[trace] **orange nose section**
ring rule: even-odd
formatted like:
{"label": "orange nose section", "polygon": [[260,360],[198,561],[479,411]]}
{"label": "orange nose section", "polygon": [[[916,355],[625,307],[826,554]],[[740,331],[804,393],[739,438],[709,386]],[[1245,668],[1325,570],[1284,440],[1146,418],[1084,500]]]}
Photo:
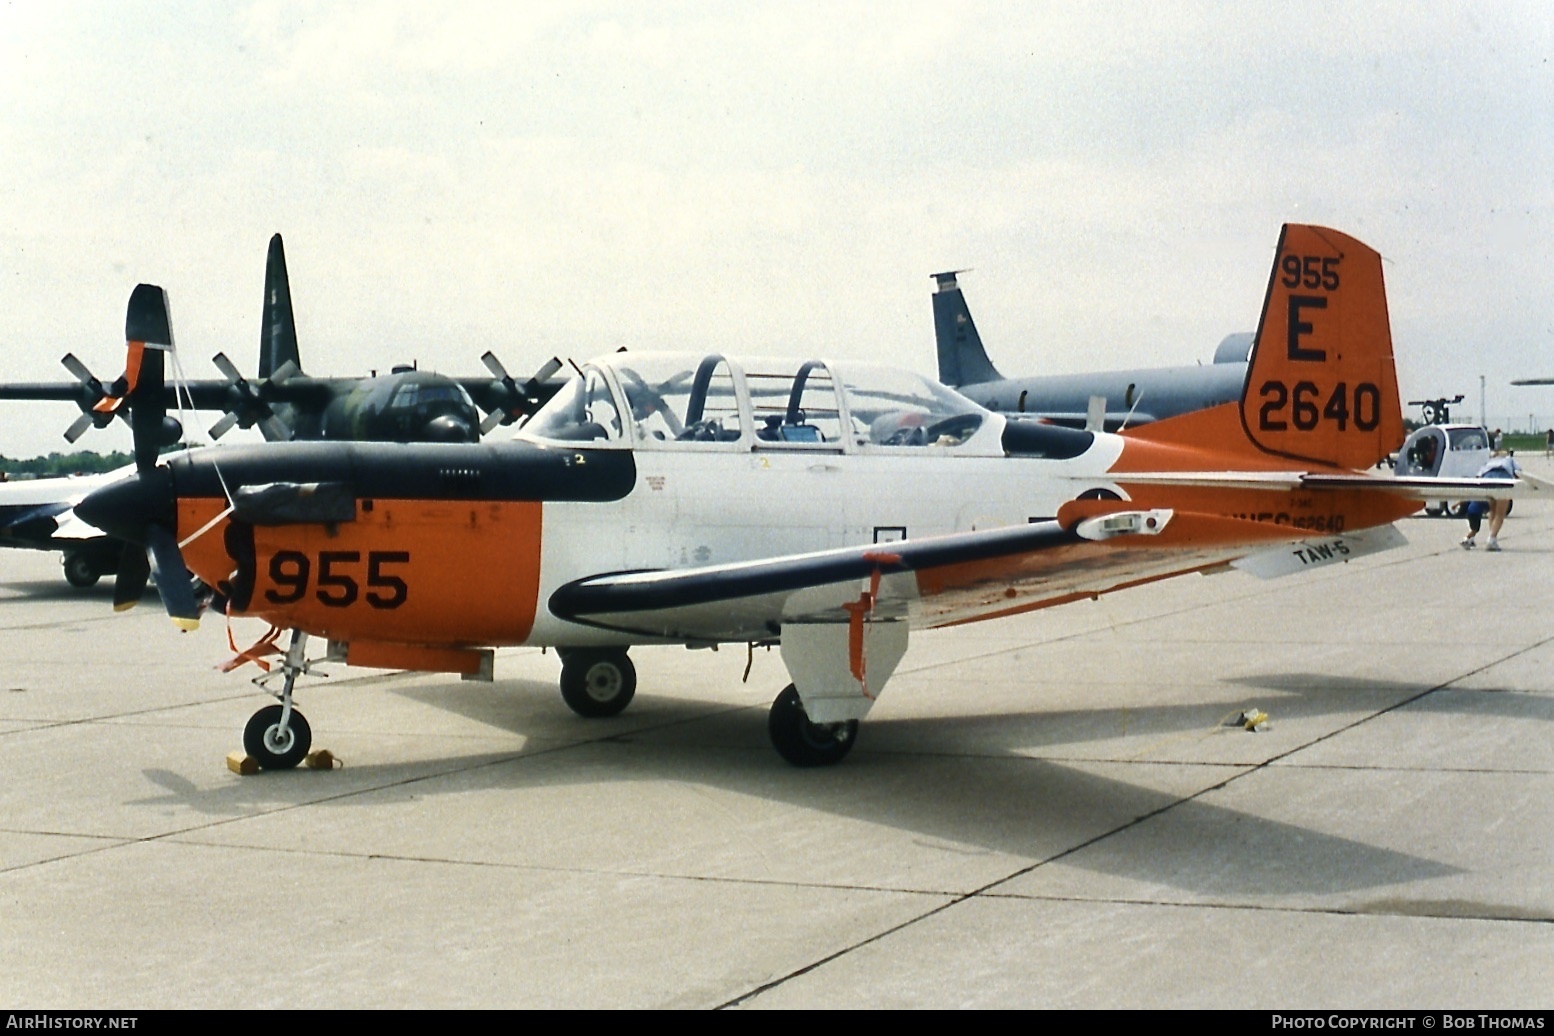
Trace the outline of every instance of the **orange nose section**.
{"label": "orange nose section", "polygon": [[[357,501],[356,520],[332,525],[253,526],[251,561],[246,557],[245,528],[228,535],[229,518],[216,525],[183,548],[191,569],[211,586],[251,578],[252,588],[240,613],[335,640],[367,640],[445,646],[522,644],[532,630],[537,608],[543,509],[539,502],[434,502],[378,499]],[[180,503],[179,533],[185,537],[221,512],[219,501],[185,500]]]}

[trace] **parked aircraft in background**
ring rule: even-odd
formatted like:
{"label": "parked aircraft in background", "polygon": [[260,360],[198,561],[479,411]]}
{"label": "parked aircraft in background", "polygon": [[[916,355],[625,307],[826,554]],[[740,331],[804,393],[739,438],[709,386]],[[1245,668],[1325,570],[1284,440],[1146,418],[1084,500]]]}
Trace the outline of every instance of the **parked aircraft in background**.
{"label": "parked aircraft in background", "polygon": [[[168,434],[155,390],[133,405],[137,474],[94,492],[76,508],[80,518],[147,549],[126,552],[116,596],[133,604],[153,564],[165,608],[180,628],[196,627],[202,608],[264,620],[272,630],[231,664],[279,655],[277,702],[254,713],[243,735],[246,751],[266,769],[297,766],[312,737],[293,700],[296,677],[323,662],[491,677],[494,645],[556,646],[564,701],[583,716],[615,715],[634,697],[630,645],[778,645],[792,681],[769,711],[769,734],[780,755],[797,766],[840,762],[906,649],[911,629],[955,625],[1074,601],[1172,576],[1238,566],[1267,577],[1344,561],[1403,541],[1391,523],[1441,495],[1509,496],[1521,482],[1388,478],[1364,472],[1401,442],[1403,428],[1379,254],[1355,239],[1320,227],[1289,225],[1282,232],[1245,388],[1236,401],[1111,435],[1005,418],[905,370],[804,359],[739,361],[727,356],[617,353],[585,366],[512,441],[471,444],[283,443],[195,451],[159,464],[155,450]],[[171,341],[162,289],[142,284],[131,298],[126,332],[140,385],[160,386],[161,344]],[[215,592],[207,603],[193,589],[190,570]],[[307,658],[310,636],[329,643],[322,657]]]}
{"label": "parked aircraft in background", "polygon": [[73,586],[83,589],[95,585],[103,574],[116,570],[125,545],[75,517],[72,508],[91,491],[126,477],[135,468],[131,465],[112,472],[0,483],[0,547],[62,551],[65,579]]}
{"label": "parked aircraft in background", "polygon": [[[234,427],[258,427],[268,441],[323,440],[474,442],[485,432],[534,412],[563,383],[554,379],[562,364],[553,358],[525,382],[515,382],[491,351],[482,356],[491,377],[453,378],[403,365],[382,376],[317,378],[303,375],[282,238],[275,234],[268,249],[257,379],[249,381],[223,353],[213,358],[226,380],[191,381],[178,389],[190,409],[225,412],[208,432],[217,439]],[[71,509],[94,482],[86,479],[49,479],[0,489],[0,546],[62,551],[64,575],[71,585],[85,589],[119,568],[123,545],[72,519]],[[104,427],[116,417],[128,418],[124,401],[134,387],[127,375],[105,385],[70,353],[62,361],[79,382],[0,385],[0,400],[72,400],[83,413],[64,433],[71,443],[92,426]],[[178,407],[172,386],[163,388],[163,408]],[[476,406],[488,413],[482,421]]]}
{"label": "parked aircraft in background", "polygon": [[990,362],[957,281],[960,270],[933,275],[937,283],[933,304],[940,381],[989,409],[1014,417],[1030,417],[1072,427],[1086,427],[1091,421],[1089,410],[1092,397],[1105,398],[1104,429],[1111,430],[1135,426],[1240,399],[1253,337],[1251,333],[1230,334],[1221,342],[1210,365],[1184,366],[1006,378]]}
{"label": "parked aircraft in background", "polygon": [[[178,388],[190,409],[221,412],[225,415],[210,428],[211,437],[219,438],[232,428],[258,427],[268,441],[315,440],[474,442],[485,432],[533,413],[559,386],[560,360],[551,359],[529,380],[518,383],[489,350],[482,358],[491,374],[475,378],[450,377],[406,365],[395,366],[390,373],[365,377],[311,377],[302,371],[282,238],[276,233],[269,244],[257,378],[250,380],[221,352],[213,360],[225,379],[191,381]],[[117,416],[131,387],[123,376],[106,385],[71,353],[61,360],[78,381],[0,385],[0,400],[70,400],[83,412],[64,434],[72,443],[91,426],[104,427]],[[169,410],[179,407],[169,386],[163,404]]]}

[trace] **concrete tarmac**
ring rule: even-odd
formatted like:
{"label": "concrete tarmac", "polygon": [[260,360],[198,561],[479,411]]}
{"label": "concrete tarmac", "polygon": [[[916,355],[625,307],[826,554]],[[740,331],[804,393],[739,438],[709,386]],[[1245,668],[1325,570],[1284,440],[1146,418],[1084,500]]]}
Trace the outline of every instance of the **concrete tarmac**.
{"label": "concrete tarmac", "polygon": [[[788,1007],[1547,1008],[1554,1006],[1554,504],[1520,501],[1499,554],[1459,549],[1463,521],[1403,521],[1408,547],[1273,582],[1238,573],[1185,577],[1031,615],[918,635],[842,766],[806,772],[785,765],[767,743],[766,706],[787,681],[777,652],[756,651],[746,684],[744,650],[635,649],[639,695],[620,718],[584,721],[560,701],[555,655],[503,649],[491,684],[338,667],[297,694],[315,737],[344,767],[239,777],[225,767],[250,713],[271,700],[216,665],[231,655],[221,620],[178,635],[150,595],[139,609],[114,616],[109,583],[85,593],[66,586],[54,555],[0,551],[0,1001],[11,1008]],[[1269,714],[1261,733],[1235,723],[1247,709]],[[244,648],[264,627],[241,622],[233,635]]]}

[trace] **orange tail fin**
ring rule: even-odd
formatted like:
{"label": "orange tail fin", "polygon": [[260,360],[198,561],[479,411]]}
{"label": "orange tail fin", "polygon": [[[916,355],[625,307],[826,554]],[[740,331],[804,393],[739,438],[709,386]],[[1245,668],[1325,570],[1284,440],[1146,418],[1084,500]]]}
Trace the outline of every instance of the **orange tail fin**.
{"label": "orange tail fin", "polygon": [[1241,421],[1250,440],[1264,451],[1300,460],[1356,469],[1368,468],[1402,443],[1403,424],[1380,256],[1375,250],[1341,232],[1314,226],[1287,224],[1282,232],[1240,405]]}

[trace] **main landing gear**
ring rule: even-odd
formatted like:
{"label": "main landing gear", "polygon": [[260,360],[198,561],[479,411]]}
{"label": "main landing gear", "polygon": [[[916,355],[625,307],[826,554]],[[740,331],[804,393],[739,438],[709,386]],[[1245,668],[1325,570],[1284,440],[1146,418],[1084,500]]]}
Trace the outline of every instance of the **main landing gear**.
{"label": "main landing gear", "polygon": [[80,589],[90,588],[98,582],[101,575],[92,559],[82,550],[65,554],[63,561],[63,573],[66,580],[71,586]]}
{"label": "main landing gear", "polygon": [[[279,669],[283,679],[282,689],[277,695],[281,703],[261,708],[251,717],[244,730],[244,749],[264,770],[294,769],[306,757],[311,746],[311,730],[304,716],[293,708],[292,693],[296,677],[307,670],[305,655],[307,634],[295,628]],[[263,687],[264,681],[276,674],[272,673],[253,681]]]}
{"label": "main landing gear", "polygon": [[87,589],[95,585],[103,575],[117,572],[123,549],[122,541],[110,540],[92,541],[85,546],[67,551],[62,558],[63,574],[68,584],[78,589]]}
{"label": "main landing gear", "polygon": [[775,749],[790,764],[801,767],[829,766],[840,762],[850,751],[856,739],[858,728],[857,719],[831,724],[820,724],[809,721],[796,687],[791,683],[779,695],[771,707],[768,719],[768,733]]}
{"label": "main landing gear", "polygon": [[[637,675],[625,648],[558,648],[562,663],[560,690],[567,705],[578,715],[589,718],[604,718],[620,714],[634,697]],[[790,683],[771,705],[768,720],[769,736],[778,753],[790,764],[801,767],[829,766],[840,762],[851,750],[858,732],[857,720],[828,724],[811,722],[795,686]]]}
{"label": "main landing gear", "polygon": [[562,661],[560,688],[565,703],[576,713],[587,718],[602,718],[616,715],[625,709],[634,696],[637,681],[635,669],[624,648],[584,649],[557,649]]}

